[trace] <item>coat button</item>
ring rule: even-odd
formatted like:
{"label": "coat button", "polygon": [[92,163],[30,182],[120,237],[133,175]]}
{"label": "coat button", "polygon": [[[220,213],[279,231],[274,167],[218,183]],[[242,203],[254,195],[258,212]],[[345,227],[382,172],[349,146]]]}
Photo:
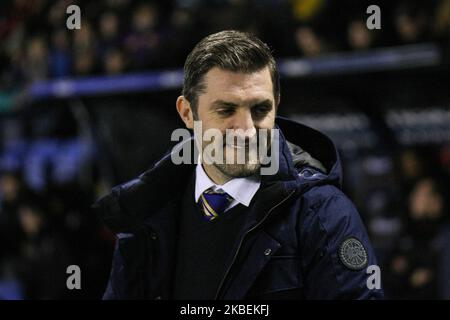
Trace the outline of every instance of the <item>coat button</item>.
{"label": "coat button", "polygon": [[156,240],[158,238],[156,233],[155,232],[151,232],[151,236],[150,234],[152,240]]}
{"label": "coat button", "polygon": [[264,255],[267,256],[269,256],[271,254],[272,250],[269,248],[268,248],[264,251]]}

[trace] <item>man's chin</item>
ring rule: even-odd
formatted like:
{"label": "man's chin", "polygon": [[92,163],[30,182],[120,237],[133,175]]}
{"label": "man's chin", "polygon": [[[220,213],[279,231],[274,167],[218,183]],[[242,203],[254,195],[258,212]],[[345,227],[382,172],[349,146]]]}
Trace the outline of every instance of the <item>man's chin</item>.
{"label": "man's chin", "polygon": [[227,176],[234,178],[248,177],[259,173],[260,169],[260,164],[215,164],[215,165],[220,172]]}

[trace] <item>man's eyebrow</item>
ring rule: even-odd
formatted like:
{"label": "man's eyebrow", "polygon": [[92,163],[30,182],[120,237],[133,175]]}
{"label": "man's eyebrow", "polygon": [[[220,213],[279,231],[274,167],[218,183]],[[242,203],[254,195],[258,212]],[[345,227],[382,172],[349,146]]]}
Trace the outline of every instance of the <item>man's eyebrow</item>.
{"label": "man's eyebrow", "polygon": [[238,107],[238,104],[232,103],[233,102],[229,102],[222,100],[217,100],[213,102],[212,105],[213,108],[228,107]]}
{"label": "man's eyebrow", "polygon": [[265,99],[267,100],[260,101],[253,104],[252,103],[252,107],[259,106],[272,107],[272,101],[269,99]]}
{"label": "man's eyebrow", "polygon": [[[233,107],[235,108],[239,106],[239,105],[235,103],[222,100],[217,100],[212,103],[212,107],[214,108],[227,107]],[[266,106],[271,107],[272,105],[272,101],[269,99],[264,100],[251,103],[251,107],[260,106]]]}

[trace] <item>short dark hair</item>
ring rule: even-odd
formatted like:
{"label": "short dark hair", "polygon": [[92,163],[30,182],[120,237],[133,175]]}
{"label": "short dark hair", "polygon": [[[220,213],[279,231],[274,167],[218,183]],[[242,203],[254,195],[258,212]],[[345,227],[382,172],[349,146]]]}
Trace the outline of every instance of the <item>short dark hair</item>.
{"label": "short dark hair", "polygon": [[205,90],[204,76],[208,71],[214,67],[229,71],[249,73],[256,72],[268,66],[270,72],[273,86],[274,97],[277,101],[280,93],[279,75],[275,60],[269,47],[263,42],[255,36],[250,34],[233,30],[226,30],[208,36],[202,39],[194,48],[187,57],[184,67],[184,81],[182,94],[190,103],[195,116],[197,111],[198,95]]}

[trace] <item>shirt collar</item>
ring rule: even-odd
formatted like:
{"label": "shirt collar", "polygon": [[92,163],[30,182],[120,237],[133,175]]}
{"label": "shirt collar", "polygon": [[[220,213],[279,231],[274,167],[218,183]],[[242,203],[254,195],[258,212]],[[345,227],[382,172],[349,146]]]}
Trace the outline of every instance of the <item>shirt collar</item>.
{"label": "shirt collar", "polygon": [[223,185],[218,185],[213,182],[208,176],[204,170],[202,165],[199,162],[196,167],[195,196],[195,202],[199,202],[198,201],[202,193],[210,188],[212,188],[214,191],[221,190],[225,192],[230,195],[233,199],[242,204],[248,207],[253,197],[259,189],[261,183],[260,178],[258,175],[247,177],[239,178],[235,178],[229,181]]}

